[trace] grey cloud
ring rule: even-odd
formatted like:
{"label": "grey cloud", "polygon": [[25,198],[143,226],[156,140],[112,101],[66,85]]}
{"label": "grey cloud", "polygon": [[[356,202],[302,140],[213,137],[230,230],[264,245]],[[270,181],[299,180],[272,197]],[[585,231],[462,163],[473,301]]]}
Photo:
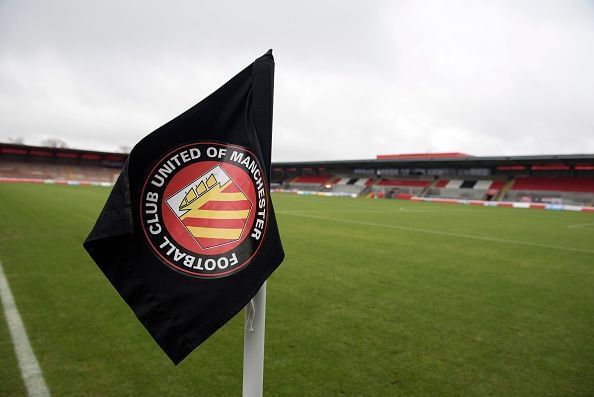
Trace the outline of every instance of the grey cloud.
{"label": "grey cloud", "polygon": [[276,60],[274,160],[290,160],[367,158],[386,152],[462,151],[479,155],[594,152],[594,73],[594,5],[585,1],[552,1],[444,2],[432,1],[336,2],[182,2],[150,3],[138,1],[81,2],[77,1],[3,1],[0,10],[0,139],[21,135],[29,143],[38,143],[46,137],[58,137],[77,147],[115,150],[120,144],[129,146],[209,93],[270,47],[275,49]]}

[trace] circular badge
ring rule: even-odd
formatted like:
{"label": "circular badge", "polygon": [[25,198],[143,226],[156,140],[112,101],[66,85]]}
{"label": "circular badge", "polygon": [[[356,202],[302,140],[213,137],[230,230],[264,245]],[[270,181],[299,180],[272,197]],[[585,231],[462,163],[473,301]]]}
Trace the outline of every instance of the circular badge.
{"label": "circular badge", "polygon": [[218,143],[203,142],[182,146],[168,153],[158,161],[148,175],[141,194],[140,212],[142,228],[149,244],[161,261],[173,269],[186,275],[201,278],[216,278],[228,276],[246,267],[258,251],[264,238],[268,218],[267,209],[269,194],[264,172],[256,156],[243,147]]}

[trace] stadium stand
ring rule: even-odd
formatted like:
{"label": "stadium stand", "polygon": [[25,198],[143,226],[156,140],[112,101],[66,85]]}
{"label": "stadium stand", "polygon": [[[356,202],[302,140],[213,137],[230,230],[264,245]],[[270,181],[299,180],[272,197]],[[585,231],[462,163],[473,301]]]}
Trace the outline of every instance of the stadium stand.
{"label": "stadium stand", "polygon": [[421,187],[423,188],[429,186],[431,182],[424,180],[395,180],[385,179],[381,179],[375,184],[378,186],[390,186],[413,187]]}
{"label": "stadium stand", "polygon": [[22,145],[0,144],[0,181],[9,182],[63,183],[76,184],[97,184],[110,185],[115,181],[128,155],[117,153],[98,152],[60,148],[47,148]]}
{"label": "stadium stand", "polygon": [[579,178],[557,177],[517,177],[510,190],[531,191],[548,191],[571,192],[594,192],[594,178]]}
{"label": "stadium stand", "polygon": [[[277,190],[330,195],[362,196],[433,200],[502,201],[541,204],[559,204],[592,206],[594,202],[594,155],[564,155],[497,157],[477,157],[462,153],[448,153],[389,155],[378,155],[376,159],[366,160],[276,163],[272,167],[272,187]],[[127,154],[57,148],[40,147],[0,143],[0,182],[26,182],[82,184],[113,184],[126,160]]]}
{"label": "stadium stand", "polygon": [[456,198],[472,200],[485,200],[489,201],[495,198],[504,185],[506,181],[496,181],[489,179],[439,179],[423,196],[427,197]]}
{"label": "stadium stand", "polygon": [[[274,163],[273,181],[287,189],[300,190],[299,175],[306,175],[306,181],[315,181],[315,188],[309,191],[333,193],[349,192],[361,196],[396,198],[416,198],[443,200],[496,201],[502,200],[541,203],[556,203],[586,205],[594,204],[594,192],[592,188],[594,177],[594,154],[565,155],[479,157],[457,152],[445,153],[435,153],[378,155],[376,159],[364,160]],[[324,179],[317,181],[316,176]]]}
{"label": "stadium stand", "polygon": [[394,197],[406,197],[402,195],[408,195],[412,196],[421,194],[431,185],[432,181],[415,178],[407,179],[399,179],[381,178],[374,183],[371,190],[375,195],[379,195],[379,197],[385,197],[389,198]]}
{"label": "stadium stand", "polygon": [[516,178],[508,191],[506,192],[505,199],[509,201],[540,202],[563,202],[577,204],[591,205],[594,201],[594,178],[550,177],[537,177],[521,176]]}
{"label": "stadium stand", "polygon": [[320,175],[306,175],[304,176],[299,176],[295,178],[291,181],[291,183],[296,184],[311,184],[315,185],[320,186],[329,182],[332,178],[328,176]]}
{"label": "stadium stand", "polygon": [[81,165],[67,165],[34,163],[24,163],[16,161],[0,161],[0,176],[7,178],[34,178],[50,180],[88,181],[112,183],[119,173],[119,169],[111,169],[100,167]]}
{"label": "stadium stand", "polygon": [[290,189],[294,189],[306,191],[323,191],[326,185],[331,185],[337,178],[325,175],[302,175],[291,179],[285,183],[285,186]]}
{"label": "stadium stand", "polygon": [[331,190],[339,193],[360,195],[364,190],[368,189],[368,185],[374,181],[368,178],[360,178],[344,177],[337,180],[336,184],[333,186]]}
{"label": "stadium stand", "polygon": [[340,177],[327,175],[304,175],[288,179],[283,184],[284,187],[289,190],[297,190],[317,192],[318,191],[342,193],[350,195],[354,194],[358,195],[364,190],[365,190],[370,180],[367,178]]}

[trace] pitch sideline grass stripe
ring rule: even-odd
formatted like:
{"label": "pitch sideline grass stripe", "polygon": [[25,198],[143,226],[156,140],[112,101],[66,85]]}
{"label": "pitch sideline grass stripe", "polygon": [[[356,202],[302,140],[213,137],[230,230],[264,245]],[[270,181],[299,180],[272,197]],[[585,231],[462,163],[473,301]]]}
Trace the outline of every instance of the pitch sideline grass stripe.
{"label": "pitch sideline grass stripe", "polygon": [[574,252],[594,254],[594,250],[585,249],[552,245],[535,243],[523,241],[502,239],[493,237],[477,236],[459,233],[439,231],[435,230],[401,226],[361,221],[356,221],[344,219],[339,219],[327,217],[280,211],[276,213],[307,218],[331,221],[345,223],[387,228],[414,232],[463,238],[477,240],[528,246]]}
{"label": "pitch sideline grass stripe", "polygon": [[29,341],[27,333],[17,308],[2,266],[0,261],[0,296],[6,319],[16,355],[21,374],[27,390],[29,397],[49,397],[50,394],[46,384],[40,367]]}

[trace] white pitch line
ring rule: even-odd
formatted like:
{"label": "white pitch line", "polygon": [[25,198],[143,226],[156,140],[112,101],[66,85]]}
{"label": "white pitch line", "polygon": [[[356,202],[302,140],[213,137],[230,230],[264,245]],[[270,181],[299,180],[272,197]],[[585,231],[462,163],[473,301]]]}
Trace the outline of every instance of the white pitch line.
{"label": "white pitch line", "polygon": [[409,227],[377,223],[371,222],[357,221],[342,219],[331,218],[327,217],[280,211],[277,211],[277,213],[294,216],[323,220],[345,223],[401,230],[422,233],[439,235],[477,240],[493,242],[528,246],[542,248],[552,249],[572,252],[576,252],[594,254],[594,250],[553,245],[535,243],[516,240],[511,240],[489,237],[470,235],[459,233],[439,231],[435,230]]}
{"label": "white pitch line", "polygon": [[590,227],[594,227],[594,223],[586,223],[582,224],[576,224],[568,225],[567,228],[575,228]]}
{"label": "white pitch line", "polygon": [[31,346],[22,320],[17,308],[2,266],[0,261],[0,296],[9,330],[13,343],[20,371],[27,390],[28,396],[33,397],[49,397],[50,393],[44,380],[41,369]]}
{"label": "white pitch line", "polygon": [[303,213],[387,213],[387,211],[385,210],[299,210],[294,212]]}
{"label": "white pitch line", "polygon": [[[331,209],[319,210],[297,210],[291,213],[375,213],[394,214],[399,212],[422,213],[442,213],[445,211],[435,210],[414,209],[402,207],[393,207],[386,209],[377,209],[359,210],[355,209],[351,210],[335,210]],[[472,209],[459,209],[457,210],[449,209],[448,212],[470,212]]]}

